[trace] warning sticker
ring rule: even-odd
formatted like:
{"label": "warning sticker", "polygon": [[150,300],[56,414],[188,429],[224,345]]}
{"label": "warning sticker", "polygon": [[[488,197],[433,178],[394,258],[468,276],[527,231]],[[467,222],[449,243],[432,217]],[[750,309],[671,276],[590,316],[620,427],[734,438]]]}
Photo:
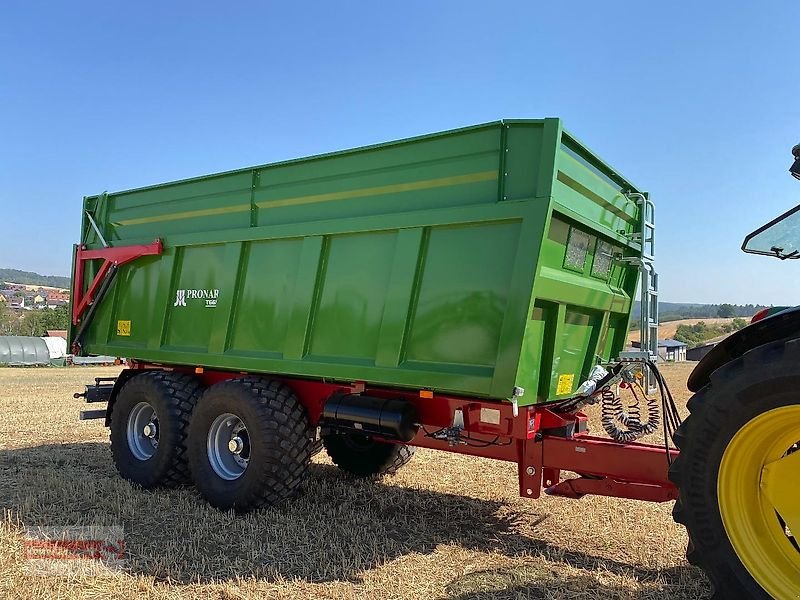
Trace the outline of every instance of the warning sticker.
{"label": "warning sticker", "polygon": [[117,336],[131,336],[131,320],[118,320],[117,325]]}
{"label": "warning sticker", "polygon": [[480,421],[485,423],[499,425],[500,423],[501,411],[497,409],[487,408],[480,408]]}
{"label": "warning sticker", "polygon": [[571,392],[573,387],[574,378],[574,374],[561,374],[558,379],[556,394],[559,395],[567,394]]}

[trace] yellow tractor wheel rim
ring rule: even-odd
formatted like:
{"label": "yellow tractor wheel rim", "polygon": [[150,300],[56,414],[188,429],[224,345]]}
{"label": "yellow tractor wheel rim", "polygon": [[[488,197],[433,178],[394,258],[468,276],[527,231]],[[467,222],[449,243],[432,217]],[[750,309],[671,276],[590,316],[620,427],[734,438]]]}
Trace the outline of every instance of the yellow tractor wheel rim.
{"label": "yellow tractor wheel rim", "polygon": [[800,440],[800,404],[770,410],[752,419],[737,432],[724,452],[720,466],[717,489],[720,512],[727,535],[737,555],[749,573],[767,593],[777,599],[794,599],[800,597],[800,553],[789,537],[788,531],[800,542],[800,451],[789,452]]}

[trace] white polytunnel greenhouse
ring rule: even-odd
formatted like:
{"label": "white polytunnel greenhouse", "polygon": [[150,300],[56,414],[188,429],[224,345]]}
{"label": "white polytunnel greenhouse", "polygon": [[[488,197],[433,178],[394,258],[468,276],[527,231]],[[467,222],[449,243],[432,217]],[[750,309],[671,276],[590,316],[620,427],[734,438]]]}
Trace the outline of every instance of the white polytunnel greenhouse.
{"label": "white polytunnel greenhouse", "polygon": [[47,344],[42,338],[38,337],[14,336],[0,336],[0,365],[17,366],[26,366],[49,365],[51,362],[51,354]]}

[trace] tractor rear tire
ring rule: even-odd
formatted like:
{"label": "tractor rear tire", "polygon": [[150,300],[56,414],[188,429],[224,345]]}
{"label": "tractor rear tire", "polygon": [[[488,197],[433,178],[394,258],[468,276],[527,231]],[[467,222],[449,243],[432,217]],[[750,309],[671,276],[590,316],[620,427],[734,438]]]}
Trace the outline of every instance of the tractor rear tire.
{"label": "tractor rear tire", "polygon": [[189,375],[155,370],[136,374],[125,382],[114,401],[111,414],[110,437],[113,460],[122,477],[145,488],[152,488],[157,486],[177,487],[190,482],[186,448],[186,441],[191,415],[202,390],[201,382]]}
{"label": "tractor rear tire", "polygon": [[674,440],[681,452],[670,469],[670,478],[680,491],[673,513],[674,520],[686,526],[689,535],[688,560],[705,571],[714,586],[714,600],[770,599],[788,600],[800,597],[800,549],[797,538],[800,533],[800,512],[797,508],[800,495],[800,452],[796,452],[800,435],[800,340],[783,340],[758,347],[719,368],[711,375],[710,382],[688,401],[690,415],[675,433]]}
{"label": "tractor rear tire", "polygon": [[188,439],[190,469],[196,488],[211,505],[221,509],[232,509],[241,513],[277,504],[296,493],[306,474],[310,460],[314,433],[304,408],[291,388],[278,381],[255,377],[245,377],[221,382],[207,389],[200,400],[193,416]]}
{"label": "tractor rear tire", "polygon": [[330,433],[323,436],[322,440],[325,448],[332,461],[341,469],[358,477],[379,477],[385,475],[395,474],[400,468],[410,461],[414,454],[414,448],[407,445],[389,443],[375,440],[369,436],[352,433]]}

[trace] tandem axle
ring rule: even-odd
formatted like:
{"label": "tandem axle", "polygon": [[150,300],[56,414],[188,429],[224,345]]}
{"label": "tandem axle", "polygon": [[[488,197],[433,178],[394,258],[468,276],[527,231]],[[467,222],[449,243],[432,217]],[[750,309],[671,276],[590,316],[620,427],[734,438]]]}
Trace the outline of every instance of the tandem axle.
{"label": "tandem axle", "polygon": [[[677,498],[677,488],[667,478],[668,465],[677,455],[677,451],[654,445],[634,442],[621,442],[589,435],[586,416],[581,411],[557,412],[552,405],[518,406],[514,403],[460,397],[423,390],[415,391],[371,386],[362,382],[345,384],[298,378],[265,376],[257,378],[280,385],[293,392],[307,417],[313,445],[320,435],[367,439],[372,443],[402,447],[422,447],[516,463],[520,496],[538,498],[543,490],[550,495],[578,498],[588,494],[661,502]],[[119,393],[129,383],[153,374],[167,374],[189,380],[196,388],[197,406],[204,404],[202,393],[224,383],[231,385],[254,379],[251,375],[197,367],[174,365],[168,366],[131,361],[119,378],[101,378],[74,397],[85,397],[88,402],[109,401],[107,410],[82,411],[81,419],[105,418],[108,426],[114,428],[116,403]],[[222,440],[219,453],[235,452],[237,463],[245,465],[241,457],[246,448],[231,441],[244,439],[238,434]],[[565,472],[578,473],[578,477],[564,477]],[[153,438],[142,430],[142,438]]]}

